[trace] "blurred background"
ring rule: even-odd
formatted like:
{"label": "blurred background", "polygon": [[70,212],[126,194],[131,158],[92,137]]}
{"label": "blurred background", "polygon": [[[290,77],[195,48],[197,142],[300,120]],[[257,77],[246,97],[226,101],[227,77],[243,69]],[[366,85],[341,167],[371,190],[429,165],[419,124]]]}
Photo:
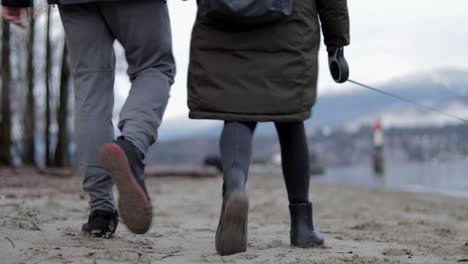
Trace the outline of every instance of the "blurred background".
{"label": "blurred background", "polygon": [[[440,114],[424,111],[416,106],[349,84],[335,85],[328,73],[326,52],[322,46],[318,101],[313,110],[313,116],[306,124],[311,152],[311,173],[317,181],[370,185],[379,184],[393,188],[401,188],[418,191],[442,192],[453,195],[468,196],[468,180],[465,174],[468,168],[468,124]],[[352,45],[344,50],[351,68],[351,78],[358,81],[463,118],[468,118],[468,33],[466,29],[468,2],[461,0],[453,0],[448,4],[442,1],[398,0],[388,2],[362,0],[350,2]],[[0,166],[9,167],[67,168],[76,167],[77,161],[73,136],[73,87],[67,61],[67,50],[64,44],[64,35],[57,8],[49,7],[42,1],[36,1],[33,17],[25,29],[1,23]],[[186,92],[186,78],[191,30],[196,10],[195,1],[184,1],[168,0],[172,23],[174,50],[178,66],[178,74],[164,122],[159,132],[159,143],[152,148],[146,161],[153,173],[178,171],[200,173],[200,164],[206,163],[215,164],[218,156],[218,138],[223,123],[216,121],[195,121],[187,119]],[[255,140],[253,174],[281,174],[279,148],[274,128],[271,124],[262,124],[258,129]],[[118,59],[116,85],[115,123],[130,87],[126,71],[127,67],[122,47],[115,43]]]}

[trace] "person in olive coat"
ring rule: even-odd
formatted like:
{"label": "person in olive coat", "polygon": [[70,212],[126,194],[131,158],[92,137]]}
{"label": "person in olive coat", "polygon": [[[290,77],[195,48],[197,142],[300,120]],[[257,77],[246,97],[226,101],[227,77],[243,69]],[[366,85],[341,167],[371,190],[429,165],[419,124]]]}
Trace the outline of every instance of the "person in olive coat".
{"label": "person in olive coat", "polygon": [[325,239],[314,229],[312,218],[312,205],[309,199],[309,155],[303,122],[311,116],[311,109],[316,100],[318,67],[318,54],[322,30],[328,51],[333,52],[338,48],[349,45],[349,18],[346,0],[295,0],[292,15],[276,23],[251,28],[224,26],[217,20],[198,14],[193,30],[192,36],[188,83],[188,103],[190,110],[189,116],[193,119],[212,119],[225,121],[220,141],[221,156],[224,173],[223,202],[219,224],[216,234],[216,249],[222,256],[247,251],[247,236],[248,200],[245,190],[252,149],[252,138],[257,122],[274,122],[279,136],[282,154],[282,165],[290,204],[291,226],[291,245],[301,247],[308,247],[322,245]]}

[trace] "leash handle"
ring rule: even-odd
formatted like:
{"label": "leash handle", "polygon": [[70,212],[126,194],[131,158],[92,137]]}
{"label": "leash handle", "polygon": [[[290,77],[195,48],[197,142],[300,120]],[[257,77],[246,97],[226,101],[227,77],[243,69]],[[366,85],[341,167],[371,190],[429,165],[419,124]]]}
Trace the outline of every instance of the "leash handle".
{"label": "leash handle", "polygon": [[339,47],[341,48],[337,48],[335,52],[331,53],[329,53],[329,67],[331,75],[335,82],[340,83],[345,83],[349,78],[349,67],[347,62],[344,56],[344,47]]}

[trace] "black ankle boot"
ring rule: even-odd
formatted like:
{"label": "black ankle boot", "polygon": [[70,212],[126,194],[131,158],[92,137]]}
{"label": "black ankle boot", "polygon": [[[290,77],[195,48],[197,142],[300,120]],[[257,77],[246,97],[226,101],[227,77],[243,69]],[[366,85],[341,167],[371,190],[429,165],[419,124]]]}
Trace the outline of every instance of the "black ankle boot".
{"label": "black ankle boot", "polygon": [[311,203],[299,203],[295,204],[290,204],[289,206],[291,218],[291,231],[290,235],[291,241],[292,246],[301,247],[310,247],[319,246],[324,244],[324,239],[319,232],[314,230],[313,222],[312,205]]}

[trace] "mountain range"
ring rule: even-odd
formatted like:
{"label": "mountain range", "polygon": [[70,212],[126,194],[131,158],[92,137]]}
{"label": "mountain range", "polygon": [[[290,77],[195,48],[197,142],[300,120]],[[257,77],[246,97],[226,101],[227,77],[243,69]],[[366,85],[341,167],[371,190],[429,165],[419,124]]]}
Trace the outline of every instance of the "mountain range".
{"label": "mountain range", "polygon": [[[359,87],[351,83],[345,83],[350,91],[325,95],[319,95],[317,102],[313,109],[313,117],[305,122],[307,129],[340,128],[357,129],[363,125],[371,124],[380,119],[386,127],[399,127],[438,126],[442,125],[460,123],[461,121],[449,116],[434,112],[428,111],[420,107],[371,90]],[[438,109],[451,115],[468,118],[468,69],[446,68],[427,72],[410,74],[381,83],[364,83],[384,91],[424,106]],[[160,135],[162,141],[168,141],[182,139],[216,137],[220,132],[223,123],[219,121],[202,121],[183,119],[168,120],[161,130]],[[257,135],[270,135],[275,134],[273,124],[261,124],[257,131]],[[355,80],[361,82],[365,80]]]}

